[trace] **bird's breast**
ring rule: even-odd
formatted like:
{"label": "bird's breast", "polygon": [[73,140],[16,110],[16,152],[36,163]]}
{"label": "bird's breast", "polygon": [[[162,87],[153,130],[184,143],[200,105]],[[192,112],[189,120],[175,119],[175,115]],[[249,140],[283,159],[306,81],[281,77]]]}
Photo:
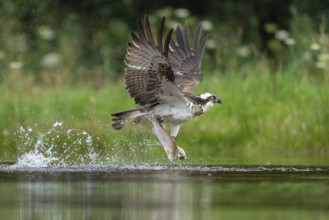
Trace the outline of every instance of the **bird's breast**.
{"label": "bird's breast", "polygon": [[161,117],[164,121],[169,122],[175,123],[179,123],[187,121],[193,118],[193,115],[189,106],[185,105],[179,105],[181,106],[165,104],[160,104],[153,109],[154,114]]}

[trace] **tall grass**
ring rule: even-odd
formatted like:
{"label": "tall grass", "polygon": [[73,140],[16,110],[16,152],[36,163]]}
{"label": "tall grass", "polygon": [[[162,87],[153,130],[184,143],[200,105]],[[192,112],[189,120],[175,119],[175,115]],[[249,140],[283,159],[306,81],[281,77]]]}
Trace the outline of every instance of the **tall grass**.
{"label": "tall grass", "polygon": [[[329,91],[327,83],[308,77],[303,77],[284,72],[278,72],[274,74],[254,72],[251,68],[249,73],[245,75],[237,74],[223,75],[217,74],[207,75],[198,89],[198,93],[209,91],[218,95],[223,101],[223,105],[218,105],[205,114],[183,125],[177,140],[179,146],[183,147],[188,153],[188,163],[197,164],[295,164],[328,165],[329,147],[328,133],[329,129]],[[109,83],[105,86],[97,89],[86,85],[79,85],[75,87],[47,88],[37,84],[31,88],[23,85],[18,86],[6,84],[1,85],[1,99],[0,116],[1,124],[0,143],[1,160],[16,160],[18,156],[34,147],[36,140],[27,144],[18,134],[20,127],[33,129],[31,136],[37,136],[48,131],[56,120],[63,122],[64,128],[58,131],[57,135],[64,136],[55,140],[59,144],[65,140],[64,133],[71,129],[78,131],[85,131],[93,137],[95,147],[97,151],[111,162],[128,163],[144,162],[157,163],[166,162],[165,155],[155,138],[150,132],[151,127],[131,124],[119,131],[112,130],[109,114],[135,106],[124,89],[123,82]],[[68,147],[75,148],[74,144]]]}

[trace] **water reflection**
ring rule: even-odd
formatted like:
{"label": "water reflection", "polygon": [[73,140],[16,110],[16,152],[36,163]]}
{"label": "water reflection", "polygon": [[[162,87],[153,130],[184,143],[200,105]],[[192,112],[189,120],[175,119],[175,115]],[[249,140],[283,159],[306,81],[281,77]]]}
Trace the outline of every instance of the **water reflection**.
{"label": "water reflection", "polygon": [[211,199],[211,193],[205,188],[195,191],[193,184],[183,184],[175,182],[107,182],[99,182],[91,180],[83,181],[66,182],[62,181],[58,182],[23,181],[16,184],[15,190],[11,190],[11,194],[1,191],[3,203],[7,210],[14,210],[7,213],[7,219],[159,219],[194,219],[193,209],[209,208]]}
{"label": "water reflection", "polygon": [[139,219],[154,219],[158,220],[167,219],[263,219],[329,219],[329,177],[327,172],[317,174],[261,173],[246,172],[236,173],[206,173],[174,171],[122,172],[115,173],[107,172],[84,172],[25,173],[0,173],[0,207],[1,219]]}

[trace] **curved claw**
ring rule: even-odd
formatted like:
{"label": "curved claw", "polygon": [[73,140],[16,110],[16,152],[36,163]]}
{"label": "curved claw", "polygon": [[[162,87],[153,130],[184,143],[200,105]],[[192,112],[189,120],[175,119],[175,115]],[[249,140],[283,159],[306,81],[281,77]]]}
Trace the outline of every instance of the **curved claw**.
{"label": "curved claw", "polygon": [[178,150],[178,159],[182,161],[186,159],[186,155],[185,151],[181,148],[177,146]]}

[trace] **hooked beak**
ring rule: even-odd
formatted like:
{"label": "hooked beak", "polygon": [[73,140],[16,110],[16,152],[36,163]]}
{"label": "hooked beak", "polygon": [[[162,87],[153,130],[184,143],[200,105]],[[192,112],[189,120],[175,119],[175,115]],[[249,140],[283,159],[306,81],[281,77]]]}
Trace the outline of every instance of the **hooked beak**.
{"label": "hooked beak", "polygon": [[215,102],[221,104],[222,104],[222,103],[221,99],[217,98]]}

